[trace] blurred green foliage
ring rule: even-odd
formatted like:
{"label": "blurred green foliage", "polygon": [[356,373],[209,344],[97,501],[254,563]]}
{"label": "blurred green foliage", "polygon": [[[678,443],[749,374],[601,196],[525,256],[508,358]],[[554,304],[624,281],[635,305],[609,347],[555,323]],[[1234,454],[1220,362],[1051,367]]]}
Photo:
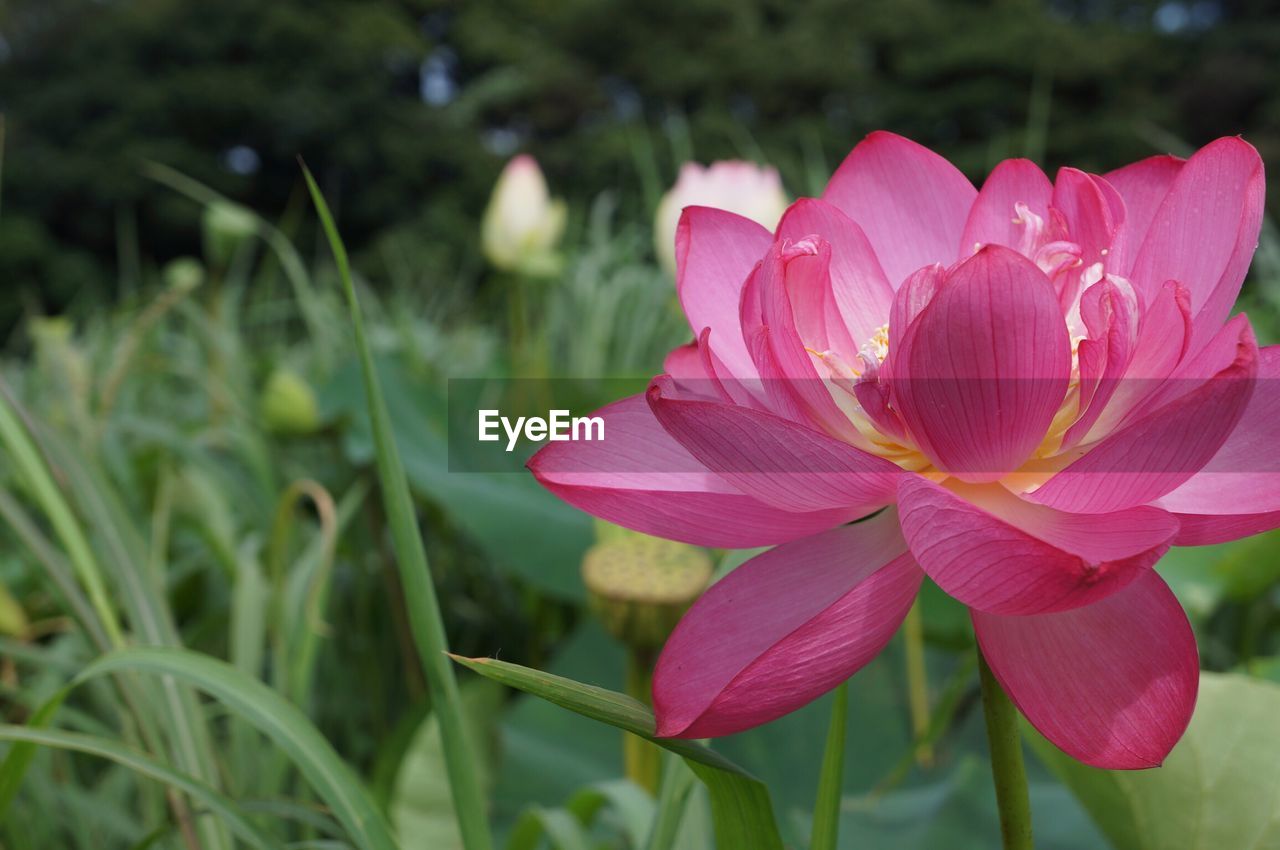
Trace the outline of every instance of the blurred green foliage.
{"label": "blurred green foliage", "polygon": [[763,2],[728,0],[372,0],[360,3],[157,0],[10,0],[0,10],[0,98],[7,125],[4,213],[0,218],[0,276],[51,310],[80,293],[130,285],[140,263],[196,252],[191,208],[142,176],[139,164],[156,160],[196,177],[255,210],[281,210],[290,233],[303,206],[295,156],[304,155],[332,199],[364,273],[378,285],[406,267],[475,287],[475,275],[456,275],[478,263],[474,227],[496,173],[512,151],[529,150],[542,160],[556,192],[577,201],[612,186],[632,205],[653,204],[680,159],[743,156],[775,161],[792,193],[814,193],[849,147],[871,128],[891,128],[940,149],[977,180],[1000,157],[1028,154],[1045,162],[1103,169],[1155,152],[1244,131],[1270,163],[1280,156],[1280,23],[1269,0],[894,0]]}

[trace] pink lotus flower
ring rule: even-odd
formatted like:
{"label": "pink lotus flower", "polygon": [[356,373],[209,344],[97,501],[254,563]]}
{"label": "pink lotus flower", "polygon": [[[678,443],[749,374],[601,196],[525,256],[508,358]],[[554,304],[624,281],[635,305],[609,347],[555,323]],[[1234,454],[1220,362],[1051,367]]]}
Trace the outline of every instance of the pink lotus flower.
{"label": "pink lotus flower", "polygon": [[1263,203],[1263,167],[1255,150],[1239,138],[1218,139],[1187,160],[1158,156],[1101,176],[1063,168],[1053,182],[1025,159],[1000,163],[979,192],[945,159],[899,136],[875,132],[852,151],[823,194],[791,205],[773,233],[737,215],[697,206],[684,211],[677,238],[679,294],[697,341],[674,351],[647,393],[606,406],[604,442],[550,444],[529,463],[538,479],[561,498],[599,517],[648,533],[713,547],[777,546],[729,574],[696,602],[667,643],[655,672],[654,703],[662,736],[703,737],[735,733],[795,710],[850,676],[882,650],[907,612],[925,575],[970,609],[977,639],[995,675],[1023,714],[1053,743],[1082,762],[1111,769],[1158,766],[1186,729],[1200,677],[1193,632],[1176,598],[1153,568],[1170,546],[1222,542],[1280,526],[1280,474],[1264,467],[1280,437],[1280,396],[1259,380],[1280,375],[1280,350],[1258,348],[1246,316],[1228,318],[1257,242]]}
{"label": "pink lotus flower", "polygon": [[731,160],[714,162],[705,167],[695,162],[686,162],[681,166],[677,181],[661,199],[655,214],[654,231],[656,254],[662,266],[671,274],[676,274],[675,239],[683,208],[693,205],[709,206],[735,213],[769,228],[775,225],[788,206],[789,200],[776,169],[746,161]]}

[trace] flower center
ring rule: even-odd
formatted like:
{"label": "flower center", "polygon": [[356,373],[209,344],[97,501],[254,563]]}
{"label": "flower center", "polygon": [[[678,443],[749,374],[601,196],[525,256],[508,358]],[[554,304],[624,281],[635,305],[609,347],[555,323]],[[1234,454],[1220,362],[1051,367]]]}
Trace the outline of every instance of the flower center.
{"label": "flower center", "polygon": [[[817,351],[812,348],[805,348],[820,366],[819,374],[825,373],[829,391],[837,405],[855,427],[862,440],[858,447],[885,458],[908,470],[921,471],[931,466],[929,460],[910,443],[895,414],[887,405],[887,387],[879,381],[879,373],[889,353],[889,325],[879,327],[860,347],[856,355],[850,361],[831,350]],[[884,407],[878,410],[867,410],[857,392],[860,384],[867,384],[868,400],[885,399]]]}

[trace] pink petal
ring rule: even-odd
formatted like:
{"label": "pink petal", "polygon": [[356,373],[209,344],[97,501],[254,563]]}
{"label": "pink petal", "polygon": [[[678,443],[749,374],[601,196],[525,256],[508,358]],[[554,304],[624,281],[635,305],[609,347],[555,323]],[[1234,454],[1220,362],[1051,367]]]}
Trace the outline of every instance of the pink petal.
{"label": "pink petal", "polygon": [[[703,395],[714,397],[727,403],[736,404],[761,409],[768,409],[766,402],[767,396],[762,382],[758,379],[739,379],[731,375],[728,368],[715,352],[711,342],[711,328],[704,328],[695,345],[702,363],[701,367],[710,385]],[[680,380],[668,367],[667,372]]]}
{"label": "pink petal", "polygon": [[893,501],[897,477],[903,473],[895,464],[814,430],[772,414],[724,404],[672,398],[671,385],[659,377],[650,388],[649,401],[659,422],[693,457],[741,491],[762,502],[786,510],[804,512],[846,508],[858,517]]}
{"label": "pink petal", "polygon": [[1023,203],[1034,214],[1047,222],[1053,186],[1038,166],[1026,159],[1009,159],[998,164],[984,183],[969,213],[961,241],[959,255],[964,258],[985,244],[996,244],[1018,250],[1023,242],[1026,225],[1020,222],[1016,206]]}
{"label": "pink petal", "polygon": [[945,488],[916,475],[902,475],[899,481],[899,510],[903,533],[919,566],[947,593],[975,609],[1009,615],[1038,614],[1084,606],[1118,591],[1151,566],[1166,552],[1179,526],[1167,512],[1145,507],[1105,514],[1071,514],[1026,502],[996,484],[970,485],[952,481]]}
{"label": "pink petal", "polygon": [[974,611],[972,615],[978,643],[994,674],[1017,707],[1044,736],[1070,756],[1086,764],[1104,769],[1139,769],[1159,766],[1185,731],[1195,705],[1199,679],[1198,655],[1193,631],[1177,599],[1158,575],[1149,570],[1125,589],[1095,604],[1065,612],[1023,617],[1001,616]]}
{"label": "pink petal", "polygon": [[[1103,177],[1093,174],[1088,176],[1106,200],[1110,211],[1111,220],[1117,224],[1116,239],[1120,237],[1126,217],[1126,208],[1123,198],[1117,189]],[[1109,256],[1109,262],[1114,262],[1114,258]],[[1112,273],[1116,273],[1114,269],[1111,269]],[[1110,254],[1115,254],[1113,249]]]}
{"label": "pink petal", "polygon": [[778,224],[777,238],[795,242],[812,235],[818,235],[832,246],[830,274],[835,314],[832,319],[838,322],[852,348],[836,347],[840,340],[833,340],[831,347],[848,357],[855,355],[861,345],[873,336],[879,327],[886,323],[893,298],[893,289],[881,268],[874,252],[861,228],[835,206],[820,200],[807,198],[796,201]]}
{"label": "pink petal", "polygon": [[745,563],[712,587],[691,607],[668,641],[654,670],[653,695],[659,737],[695,738],[728,735],[765,723],[805,705],[852,675],[881,651],[906,615],[923,577],[906,552],[892,510],[872,519],[778,547]]}
{"label": "pink petal", "polygon": [[1280,527],[1280,510],[1253,514],[1174,514],[1180,524],[1179,532],[1174,541],[1176,546],[1194,546],[1218,544],[1253,536]]}
{"label": "pink petal", "polygon": [[593,414],[605,419],[604,441],[549,442],[527,464],[540,483],[565,501],[593,515],[642,532],[704,546],[743,548],[770,545],[810,535],[855,518],[849,511],[788,512],[768,506],[744,494],[704,468],[659,426],[643,396],[633,396],[610,405]]}
{"label": "pink petal", "polygon": [[[1242,315],[1227,325],[1202,354],[1180,368],[1152,394],[1142,409],[1146,415],[1082,451],[1088,452],[1056,474],[1030,496],[1034,501],[1068,511],[1105,512],[1148,503],[1165,495],[1200,471],[1224,444],[1240,420],[1251,395],[1257,370],[1257,347],[1247,320]],[[1205,369],[1213,376],[1202,380]]]}
{"label": "pink petal", "polygon": [[1120,237],[1113,246],[1109,257],[1108,271],[1126,276],[1131,272],[1133,261],[1146,236],[1160,206],[1185,162],[1180,158],[1168,155],[1160,155],[1141,160],[1106,174],[1104,179],[1123,198],[1124,214]]}
{"label": "pink petal", "polygon": [[666,373],[677,379],[700,380],[706,380],[708,376],[702,361],[697,342],[693,342],[673,349],[665,358],[663,366]]}
{"label": "pink petal", "polygon": [[740,294],[745,281],[772,242],[772,234],[755,222],[729,212],[705,207],[687,207],[681,216],[676,235],[677,289],[681,304],[695,334],[708,327],[712,328],[718,353],[733,376],[751,379],[756,373],[739,325]]}
{"label": "pink petal", "polygon": [[1031,261],[1009,249],[989,245],[953,269],[940,290],[907,330],[892,366],[893,389],[901,416],[923,452],[940,468],[968,481],[991,481],[1018,467],[1040,444],[1066,393],[1071,365],[1067,329],[1051,283]]}
{"label": "pink petal", "polygon": [[1087,266],[1106,259],[1120,222],[1115,219],[1108,196],[1091,175],[1074,168],[1064,168],[1059,170],[1054,184],[1052,206],[1062,214],[1066,220],[1071,241],[1079,245],[1082,250],[1081,259],[1083,265]]}
{"label": "pink petal", "polygon": [[833,176],[822,198],[840,208],[860,226],[872,245],[890,284],[895,287],[919,267],[937,262],[949,264],[954,261],[968,214],[977,194],[967,179],[941,156],[900,136],[881,131],[872,133],[851,152]]}
{"label": "pink petal", "polygon": [[1078,344],[1079,391],[1081,414],[1063,435],[1062,448],[1072,448],[1083,439],[1100,417],[1111,399],[1120,388],[1123,376],[1131,364],[1138,324],[1136,297],[1131,287],[1122,280],[1108,277],[1085,290],[1080,303],[1081,315],[1090,336]]}
{"label": "pink petal", "polygon": [[1132,346],[1130,362],[1121,379],[1116,384],[1111,397],[1101,409],[1087,431],[1073,429],[1071,445],[1080,442],[1093,442],[1112,432],[1134,412],[1142,402],[1152,396],[1185,356],[1191,333],[1189,295],[1184,287],[1175,281],[1167,281],[1154,302],[1150,305],[1140,321],[1138,335]]}
{"label": "pink petal", "polygon": [[1194,330],[1192,351],[1202,345],[1220,328],[1235,301],[1257,243],[1260,230],[1265,186],[1262,162],[1255,149],[1241,139],[1229,136],[1207,145],[1190,158],[1178,174],[1156,214],[1135,260],[1131,278],[1149,302],[1167,279],[1179,280],[1190,291]]}
{"label": "pink petal", "polygon": [[681,396],[758,407],[762,407],[762,401],[752,393],[760,391],[760,380],[741,381],[728,375],[728,369],[715,354],[710,345],[710,328],[704,328],[694,342],[672,350],[664,360],[663,368],[678,388]]}
{"label": "pink petal", "polygon": [[[742,301],[741,325],[749,341],[756,366],[773,401],[772,409],[786,417],[813,425],[856,444],[864,439],[836,402],[829,387],[814,362],[814,351],[822,351],[827,341],[824,331],[822,303],[829,303],[831,246],[820,238],[793,244],[776,242],[748,280]],[[795,403],[787,402],[786,395],[793,396]],[[801,415],[795,416],[797,405]]]}
{"label": "pink petal", "polygon": [[[1258,351],[1258,380],[1242,416],[1227,440],[1203,469],[1184,483],[1161,498],[1161,505],[1176,513],[1214,515],[1267,514],[1280,510],[1280,464],[1276,459],[1276,447],[1280,445],[1280,346],[1269,346]],[[1265,524],[1269,519],[1254,520]]]}
{"label": "pink petal", "polygon": [[[816,428],[822,427],[812,416],[799,396],[775,354],[769,326],[756,322],[744,328],[744,333],[751,355],[761,374],[760,380],[741,382],[756,392],[763,399],[758,406],[791,421],[804,423]],[[759,276],[752,274],[744,291],[744,305],[748,302]],[[815,376],[797,379],[797,384],[807,383],[812,385],[818,381]]]}
{"label": "pink petal", "polygon": [[920,314],[932,301],[941,289],[947,278],[947,270],[940,264],[933,264],[919,269],[907,278],[896,292],[889,323],[889,341],[888,360],[891,364],[895,356],[901,350],[908,330]]}

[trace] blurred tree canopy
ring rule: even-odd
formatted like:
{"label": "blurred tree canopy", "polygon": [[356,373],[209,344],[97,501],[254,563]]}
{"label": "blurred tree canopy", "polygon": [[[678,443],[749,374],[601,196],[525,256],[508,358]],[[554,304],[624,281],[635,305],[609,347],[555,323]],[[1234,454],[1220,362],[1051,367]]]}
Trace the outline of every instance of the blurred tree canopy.
{"label": "blurred tree canopy", "polygon": [[1101,170],[1162,150],[1198,145],[1221,134],[1244,133],[1272,164],[1280,157],[1280,19],[1273,0],[1172,0],[1168,2],[989,0],[456,0],[272,0],[8,0],[0,14],[0,102],[6,130],[0,239],[0,276],[51,310],[85,287],[108,288],[122,250],[158,260],[198,250],[195,207],[142,175],[144,161],[164,162],[273,217],[302,209],[296,158],[300,154],[321,177],[370,276],[379,279],[379,247],[394,238],[423,269],[449,275],[475,257],[476,223],[496,173],[510,153],[527,149],[542,160],[556,193],[579,199],[618,186],[643,215],[681,158],[763,157],[778,164],[792,193],[811,193],[859,137],[880,126],[904,133],[945,153],[977,180],[999,157],[1029,154],[1051,168],[1066,162]]}

